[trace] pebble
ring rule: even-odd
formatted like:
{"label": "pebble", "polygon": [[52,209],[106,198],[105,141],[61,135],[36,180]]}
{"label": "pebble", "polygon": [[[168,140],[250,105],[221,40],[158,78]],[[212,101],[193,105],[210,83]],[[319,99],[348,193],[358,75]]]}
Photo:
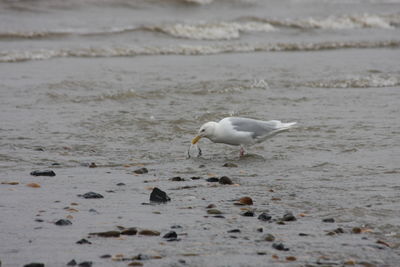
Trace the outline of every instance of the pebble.
{"label": "pebble", "polygon": [[263,228],[261,227],[256,230],[259,232],[263,232]]}
{"label": "pebble", "polygon": [[179,225],[173,225],[172,224],[171,229],[180,229],[183,227]]}
{"label": "pebble", "polygon": [[284,251],[289,251],[289,248],[285,247],[282,243],[273,243],[272,246],[274,249]]}
{"label": "pebble", "polygon": [[215,177],[212,177],[205,180],[208,182],[219,182],[219,179]]}
{"label": "pebble", "polygon": [[168,180],[175,181],[185,181],[185,179],[178,176],[176,177],[171,178]]}
{"label": "pebble", "polygon": [[143,174],[148,173],[148,169],[146,168],[141,168],[139,169],[138,169],[134,171],[133,172],[137,174]]}
{"label": "pebble", "polygon": [[190,178],[193,180],[198,180],[202,178],[200,177],[195,176]]}
{"label": "pebble", "polygon": [[287,256],[286,259],[288,261],[295,261],[298,259],[294,256]]}
{"label": "pebble", "polygon": [[165,192],[156,187],[155,187],[151,193],[150,196],[150,202],[164,203],[171,200]]}
{"label": "pebble", "polygon": [[362,231],[360,227],[355,227],[353,228],[352,229],[352,233],[356,234],[360,234]]}
{"label": "pebble", "polygon": [[175,231],[171,231],[169,232],[163,236],[163,238],[168,239],[176,239],[178,236],[176,232]]}
{"label": "pebble", "polygon": [[120,182],[122,183],[118,183],[115,185],[120,186],[125,186],[127,184]]}
{"label": "pebble", "polygon": [[144,229],[143,231],[142,229],[139,233],[139,235],[154,236],[159,236],[160,234],[160,232],[152,230]]}
{"label": "pebble", "polygon": [[253,205],[253,200],[249,197],[244,197],[240,198],[238,202],[235,203],[235,205]]}
{"label": "pebble", "polygon": [[207,212],[208,214],[212,214],[217,215],[222,214],[222,212],[220,210],[216,209],[208,209]]}
{"label": "pebble", "polygon": [[79,265],[77,266],[82,267],[90,267],[94,264],[90,261],[87,261],[79,263]]}
{"label": "pebble", "polygon": [[294,217],[293,213],[289,212],[285,214],[284,214],[282,218],[282,221],[295,221],[297,220],[295,216]]}
{"label": "pebble", "polygon": [[99,232],[93,233],[89,233],[89,235],[95,235],[101,237],[118,237],[120,236],[120,232],[118,231],[106,231],[104,232]]}
{"label": "pebble", "polygon": [[30,263],[23,266],[26,267],[43,267],[46,265],[42,263]]}
{"label": "pebble", "polygon": [[34,188],[40,188],[41,186],[39,184],[35,183],[28,183],[30,184],[26,184],[26,186]]}
{"label": "pebble", "polygon": [[272,219],[272,215],[271,217],[270,215],[266,213],[263,213],[259,215],[258,218],[259,220],[264,221],[270,221]]}
{"label": "pebble", "polygon": [[275,240],[275,237],[271,234],[266,234],[264,237],[264,241],[266,241],[271,242]]}
{"label": "pebble", "polygon": [[329,223],[334,223],[335,221],[335,219],[333,218],[326,218],[322,220],[322,222]]}
{"label": "pebble", "polygon": [[67,266],[76,266],[77,265],[77,261],[76,263],[75,259],[73,259],[67,263]]}
{"label": "pebble", "polygon": [[53,224],[60,226],[72,225],[72,222],[69,220],[65,219],[61,219],[57,221]]}
{"label": "pebble", "polygon": [[242,231],[239,229],[233,229],[226,232],[230,233],[239,233]]}
{"label": "pebble", "polygon": [[134,261],[130,263],[129,262],[128,266],[143,266],[143,263],[135,261]]}
{"label": "pebble", "polygon": [[95,162],[91,162],[93,163],[90,163],[89,168],[96,168],[97,166]]}
{"label": "pebble", "polygon": [[232,168],[233,167],[237,167],[239,166],[233,163],[228,162],[224,164],[223,167],[227,167]]}
{"label": "pebble", "polygon": [[247,217],[251,217],[255,216],[255,213],[252,211],[247,211],[243,213],[240,215]]}
{"label": "pebble", "polygon": [[76,242],[78,244],[93,244],[91,242],[85,239],[82,239]]}
{"label": "pebble", "polygon": [[121,235],[136,235],[138,231],[135,227],[133,227],[125,229],[120,232]]}
{"label": "pebble", "polygon": [[104,259],[105,258],[109,258],[113,257],[109,254],[105,254],[101,256],[99,257]]}
{"label": "pebble", "polygon": [[309,236],[309,234],[304,233],[300,233],[297,235],[302,236]]}
{"label": "pebble", "polygon": [[35,176],[56,176],[55,172],[51,170],[35,170],[37,171],[32,171],[30,174],[30,175]]}
{"label": "pebble", "polygon": [[93,199],[100,198],[104,198],[101,194],[93,192],[88,192],[82,195],[77,195],[80,196],[86,199]]}
{"label": "pebble", "polygon": [[232,181],[229,177],[225,176],[223,176],[219,179],[219,183],[222,184],[226,184],[230,185],[234,183]]}
{"label": "pebble", "polygon": [[207,209],[214,208],[217,206],[215,204],[210,204],[206,207]]}

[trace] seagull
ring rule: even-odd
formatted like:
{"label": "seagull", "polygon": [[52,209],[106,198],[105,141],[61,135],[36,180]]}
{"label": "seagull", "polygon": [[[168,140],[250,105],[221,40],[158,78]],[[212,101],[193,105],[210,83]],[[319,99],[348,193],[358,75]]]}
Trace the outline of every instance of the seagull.
{"label": "seagull", "polygon": [[247,118],[235,117],[228,117],[216,122],[211,121],[202,125],[199,130],[197,136],[192,139],[191,143],[194,145],[203,137],[207,138],[215,143],[222,143],[235,146],[240,146],[240,157],[244,156],[245,151],[244,147],[260,143],[273,136],[289,129],[297,123],[295,122],[283,123],[277,120],[264,121]]}

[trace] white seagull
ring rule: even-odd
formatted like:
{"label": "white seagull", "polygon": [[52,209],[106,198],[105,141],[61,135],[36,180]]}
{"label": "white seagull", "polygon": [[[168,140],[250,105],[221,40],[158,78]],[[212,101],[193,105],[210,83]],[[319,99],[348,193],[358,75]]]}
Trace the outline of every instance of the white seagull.
{"label": "white seagull", "polygon": [[262,142],[269,138],[270,138],[279,133],[287,130],[297,123],[295,122],[283,123],[277,120],[264,121],[246,118],[234,117],[228,117],[216,122],[207,122],[201,126],[197,136],[192,139],[191,143],[194,145],[203,137],[207,138],[215,143],[222,143],[236,146],[240,146],[240,156],[243,156],[245,151],[243,146],[247,146]]}

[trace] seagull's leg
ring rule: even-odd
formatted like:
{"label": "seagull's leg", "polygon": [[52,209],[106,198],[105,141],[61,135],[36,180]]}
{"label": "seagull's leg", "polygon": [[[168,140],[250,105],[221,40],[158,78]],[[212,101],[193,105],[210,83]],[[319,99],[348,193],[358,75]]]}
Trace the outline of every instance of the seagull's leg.
{"label": "seagull's leg", "polygon": [[244,150],[243,146],[240,146],[240,157],[243,157],[244,155],[245,150]]}

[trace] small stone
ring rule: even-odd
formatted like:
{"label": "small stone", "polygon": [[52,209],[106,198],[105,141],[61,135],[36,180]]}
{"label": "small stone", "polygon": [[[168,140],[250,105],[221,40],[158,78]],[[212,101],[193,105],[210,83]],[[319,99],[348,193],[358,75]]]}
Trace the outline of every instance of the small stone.
{"label": "small stone", "polygon": [[210,204],[206,207],[207,209],[214,208],[217,206],[215,204]]}
{"label": "small stone", "polygon": [[96,163],[92,162],[91,164],[90,162],[89,168],[96,168],[97,167]]}
{"label": "small stone", "polygon": [[35,176],[56,176],[55,172],[51,170],[35,170],[37,171],[32,171],[30,174],[30,175]]}
{"label": "small stone", "polygon": [[136,261],[134,261],[130,263],[129,262],[128,266],[143,266],[143,263]]}
{"label": "small stone", "polygon": [[356,264],[355,260],[354,260],[351,259],[346,261],[342,264],[347,265],[356,265]]}
{"label": "small stone", "polygon": [[283,215],[285,216],[282,217],[282,221],[295,221],[297,220],[295,216],[294,217],[293,213],[289,212]]}
{"label": "small stone", "polygon": [[148,169],[146,168],[141,168],[139,169],[138,169],[134,171],[133,172],[137,174],[143,174],[148,173]]}
{"label": "small stone", "polygon": [[271,234],[266,234],[264,237],[264,241],[273,242],[275,239],[275,237]]}
{"label": "small stone", "polygon": [[297,235],[302,236],[309,236],[309,234],[304,233],[300,233]]}
{"label": "small stone", "polygon": [[152,230],[144,229],[143,231],[142,229],[139,233],[139,235],[154,236],[159,236],[160,234],[160,232]]}
{"label": "small stone", "polygon": [[185,179],[178,176],[176,177],[171,178],[168,180],[175,181],[185,181]]}
{"label": "small stone", "polygon": [[46,265],[42,263],[30,263],[23,266],[26,267],[43,267]]}
{"label": "small stone", "polygon": [[219,182],[219,179],[215,177],[212,177],[205,180],[208,182]]}
{"label": "small stone", "polygon": [[222,184],[226,184],[230,185],[234,183],[232,181],[229,177],[225,176],[223,176],[219,179],[219,183]]}
{"label": "small stone", "polygon": [[155,187],[151,193],[150,196],[150,202],[164,203],[171,200],[165,192],[156,187]]}
{"label": "small stone", "polygon": [[360,234],[362,231],[363,230],[359,227],[356,227],[352,228],[352,233],[356,234]]}
{"label": "small stone", "polygon": [[45,220],[39,219],[35,219],[36,222],[43,222]]}
{"label": "small stone", "polygon": [[335,219],[333,218],[326,218],[322,220],[322,222],[329,223],[334,223],[335,221]]}
{"label": "small stone", "polygon": [[242,199],[241,197],[237,203],[234,204],[237,205],[253,205],[253,200],[249,197],[242,197]]}
{"label": "small stone", "polygon": [[138,231],[137,230],[135,227],[133,227],[125,229],[120,232],[121,235],[136,235]]}
{"label": "small stone", "polygon": [[1,182],[1,184],[12,185],[17,185],[20,183],[18,182]]}
{"label": "small stone", "polygon": [[120,232],[118,231],[104,231],[106,232],[101,232],[91,233],[88,235],[95,235],[101,237],[118,237],[120,236]]}
{"label": "small stone", "polygon": [[286,259],[288,261],[295,261],[298,259],[294,256],[287,256]]}
{"label": "small stone", "polygon": [[40,188],[41,186],[39,184],[35,183],[28,183],[30,184],[26,184],[26,186],[34,188]]}
{"label": "small stone", "polygon": [[109,258],[113,257],[109,254],[105,254],[101,256],[99,257],[104,259],[105,258]]}
{"label": "small stone", "polygon": [[251,217],[255,216],[255,213],[252,211],[247,211],[243,213],[240,215],[247,217]]}
{"label": "small stone", "polygon": [[72,222],[69,220],[65,219],[61,219],[57,221],[53,224],[60,226],[72,225]]}
{"label": "small stone", "polygon": [[172,224],[171,229],[180,229],[183,227],[179,225],[173,225]]}
{"label": "small stone", "polygon": [[239,233],[242,231],[239,229],[233,229],[226,232],[230,233]]}
{"label": "small stone", "polygon": [[289,248],[285,247],[282,243],[273,243],[272,246],[274,249],[284,251],[289,251]]}
{"label": "small stone", "polygon": [[256,230],[259,232],[263,232],[263,228],[261,227]]}
{"label": "small stone", "polygon": [[234,168],[234,167],[238,167],[239,166],[233,163],[228,162],[224,164],[223,167]]}
{"label": "small stone", "polygon": [[120,186],[125,186],[127,184],[120,182],[122,183],[118,183],[115,185]]}
{"label": "small stone", "polygon": [[270,221],[272,218],[272,216],[271,216],[266,213],[263,213],[259,215],[258,218],[259,220],[264,221]]}
{"label": "small stone", "polygon": [[78,244],[93,244],[91,242],[85,239],[82,239],[76,242]]}
{"label": "small stone", "polygon": [[222,214],[222,212],[220,210],[216,209],[208,209],[207,212],[208,214],[212,214],[217,215]]}
{"label": "small stone", "polygon": [[101,194],[93,192],[88,192],[80,196],[86,199],[91,199],[104,198]]}
{"label": "small stone", "polygon": [[263,251],[258,251],[260,252],[256,252],[258,256],[259,255],[267,255],[267,252]]}
{"label": "small stone", "polygon": [[225,218],[225,216],[221,215],[216,215],[212,217],[216,218]]}
{"label": "small stone", "polygon": [[163,238],[168,239],[176,239],[178,237],[176,232],[175,231],[171,231],[169,232],[163,236]]}
{"label": "small stone", "polygon": [[79,265],[77,266],[82,267],[92,267],[93,263],[90,261],[87,261],[79,263]]}
{"label": "small stone", "polygon": [[75,259],[73,259],[67,263],[67,266],[76,266],[77,265],[77,261],[76,263]]}
{"label": "small stone", "polygon": [[201,177],[191,177],[192,180],[197,180],[201,179]]}

